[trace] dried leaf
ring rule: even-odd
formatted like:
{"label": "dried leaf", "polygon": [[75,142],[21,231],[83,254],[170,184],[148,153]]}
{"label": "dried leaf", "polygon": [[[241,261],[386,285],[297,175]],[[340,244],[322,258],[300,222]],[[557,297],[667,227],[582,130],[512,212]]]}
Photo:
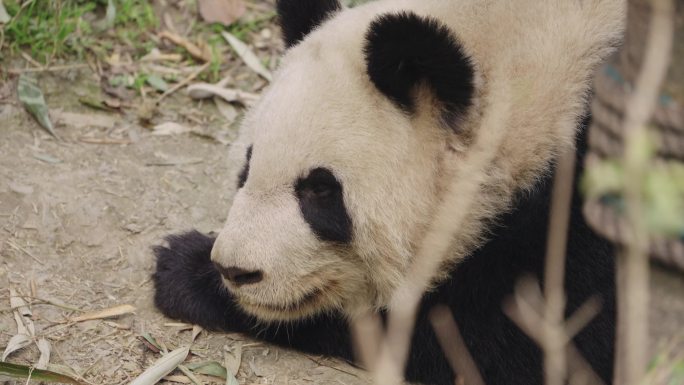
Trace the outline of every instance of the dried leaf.
{"label": "dried leaf", "polygon": [[155,353],[160,353],[162,349],[161,348],[152,337],[147,334],[143,336],[137,336],[138,339],[149,349]]}
{"label": "dried leaf", "polygon": [[257,367],[254,361],[252,360],[253,361],[248,361],[249,366],[255,376],[259,377],[263,377],[266,375],[265,374],[261,368]]}
{"label": "dried leaf", "polygon": [[32,156],[36,159],[40,160],[47,163],[54,164],[62,163],[62,160],[59,159],[47,154],[37,153],[32,154]]}
{"label": "dried leaf", "polygon": [[212,59],[211,51],[207,44],[200,44],[199,46],[183,37],[179,35],[169,31],[162,31],[158,36],[162,39],[166,39],[170,41],[175,44],[180,46],[187,50],[189,54],[195,58],[204,62],[210,62]]}
{"label": "dried leaf", "polygon": [[28,110],[41,126],[49,132],[53,137],[57,138],[54,128],[49,116],[49,111],[42,92],[38,85],[37,81],[25,74],[22,74],[19,79],[18,84],[18,96],[24,107]]}
{"label": "dried leaf", "polygon": [[181,364],[182,365],[178,365],[178,369],[186,376],[191,380],[191,382],[197,385],[203,385],[203,382],[191,371],[185,366]]}
{"label": "dried leaf", "polygon": [[22,195],[29,195],[33,193],[34,189],[32,186],[21,184],[23,183],[15,182],[9,182],[8,185],[11,191],[15,192]]}
{"label": "dried leaf", "polygon": [[62,111],[54,111],[55,119],[61,124],[74,128],[100,127],[109,129],[114,128],[118,120],[116,117],[110,115],[100,114],[86,114]]}
{"label": "dried leaf", "polygon": [[151,367],[146,370],[128,385],[150,385],[155,384],[165,376],[177,368],[186,358],[189,353],[189,347],[183,347],[175,350],[165,355],[156,361]]}
{"label": "dried leaf", "polygon": [[24,334],[28,336],[35,336],[35,327],[32,318],[32,313],[23,299],[19,296],[17,294],[15,290],[10,288],[10,306],[14,311],[14,316],[17,326],[18,334]]}
{"label": "dried leaf", "polygon": [[48,370],[52,372],[63,374],[71,377],[78,378],[79,376],[71,367],[64,365],[50,363],[49,362],[47,371]]}
{"label": "dried leaf", "polygon": [[152,135],[159,136],[166,136],[180,134],[190,132],[192,128],[189,128],[178,123],[172,122],[166,122],[160,124],[153,127]]}
{"label": "dried leaf", "polygon": [[147,83],[158,91],[163,92],[167,91],[169,88],[168,84],[159,76],[155,74],[150,74],[152,75],[147,76],[146,81]]}
{"label": "dried leaf", "polygon": [[0,0],[0,24],[3,24],[9,22],[11,18],[7,12],[3,4],[3,2],[4,1]]}
{"label": "dried leaf", "polygon": [[40,356],[36,366],[37,369],[46,370],[48,367],[51,351],[51,345],[46,339],[42,338],[36,342],[38,348],[40,352]]}
{"label": "dried leaf", "polygon": [[222,35],[245,63],[249,67],[255,72],[270,82],[272,79],[272,75],[263,65],[260,60],[249,48],[246,44],[230,33],[223,31]]}
{"label": "dried leaf", "polygon": [[241,364],[242,354],[242,345],[239,343],[230,348],[224,345],[224,358],[225,366],[228,371],[234,375],[237,375]]}
{"label": "dried leaf", "polygon": [[22,365],[0,362],[0,380],[4,375],[13,378],[29,379],[53,383],[64,383],[80,385],[80,382],[68,376],[54,372],[45,370],[35,369],[31,367]]}
{"label": "dried leaf", "polygon": [[189,384],[193,382],[187,377],[182,375],[170,375],[172,376],[167,376],[163,378],[164,381],[178,383],[185,384]]}
{"label": "dried leaf", "polygon": [[92,320],[110,318],[115,317],[126,314],[133,313],[136,309],[134,306],[127,304],[123,305],[120,305],[98,311],[93,312],[84,314],[70,319],[69,322],[80,322]]}
{"label": "dried leaf", "polygon": [[224,379],[226,379],[227,375],[227,371],[225,367],[219,363],[215,361],[207,361],[205,362],[191,363],[184,366],[196,373],[201,374],[208,375]]}
{"label": "dried leaf", "polygon": [[203,159],[199,158],[179,158],[177,159],[172,159],[161,161],[153,162],[149,162],[145,163],[145,166],[150,166],[150,167],[154,166],[165,167],[171,166],[188,165],[198,164],[203,162]]}
{"label": "dried leaf", "polygon": [[102,100],[98,98],[90,97],[82,97],[78,99],[80,103],[88,107],[98,110],[109,112],[117,111],[120,109],[121,105],[120,101],[108,100]]}
{"label": "dried leaf", "polygon": [[241,17],[245,13],[246,8],[243,0],[199,0],[198,4],[199,8],[199,12],[203,20],[209,23],[220,23],[227,27]]}
{"label": "dried leaf", "polygon": [[216,85],[204,83],[199,83],[188,86],[187,91],[189,96],[194,99],[201,99],[213,96],[218,96],[228,102],[237,102],[247,106],[251,106],[259,99],[259,95],[247,92],[237,89],[225,88]]}
{"label": "dried leaf", "polygon": [[1,361],[5,361],[8,356],[13,353],[31,344],[31,339],[28,335],[24,334],[18,334],[11,337],[3,353]]}
{"label": "dried leaf", "polygon": [[214,98],[214,101],[221,115],[225,118],[227,122],[232,123],[237,119],[239,113],[236,107],[220,98]]}
{"label": "dried leaf", "polygon": [[233,374],[229,374],[227,378],[226,379],[226,385],[239,385],[239,383],[236,378]]}
{"label": "dried leaf", "polygon": [[191,343],[194,343],[196,339],[203,330],[203,328],[197,325],[194,325],[192,330],[191,339]]}
{"label": "dried leaf", "polygon": [[116,15],[116,7],[113,0],[108,0],[108,3],[105,16],[104,22],[104,26],[107,30],[113,26],[114,26]]}

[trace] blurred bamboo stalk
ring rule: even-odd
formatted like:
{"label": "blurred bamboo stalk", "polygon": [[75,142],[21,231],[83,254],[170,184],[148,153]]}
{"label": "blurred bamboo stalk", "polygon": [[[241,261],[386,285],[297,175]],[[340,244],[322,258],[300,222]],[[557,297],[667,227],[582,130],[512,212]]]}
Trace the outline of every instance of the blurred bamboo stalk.
{"label": "blurred bamboo stalk", "polygon": [[449,308],[445,306],[438,306],[431,310],[429,317],[431,323],[441,347],[455,374],[455,381],[457,385],[485,385],[478,368],[469,352],[451,312]]}
{"label": "blurred bamboo stalk", "polygon": [[557,165],[552,194],[552,198],[546,254],[544,297],[545,301],[544,312],[543,335],[544,367],[545,381],[547,385],[564,385],[567,374],[567,359],[565,354],[567,342],[564,322],[566,302],[564,287],[565,267],[568,231],[570,218],[572,196],[574,192],[573,184],[575,169],[575,152],[574,146],[562,152]]}
{"label": "blurred bamboo stalk", "polygon": [[625,134],[625,146],[624,163],[626,174],[630,176],[626,182],[625,193],[627,208],[627,217],[630,223],[631,237],[624,252],[617,259],[617,273],[618,323],[615,374],[615,384],[626,385],[635,385],[641,383],[645,376],[648,360],[648,303],[649,261],[647,253],[648,244],[647,231],[644,221],[644,214],[642,188],[648,165],[642,150],[644,141],[647,137],[646,126],[653,113],[670,61],[674,31],[674,0],[651,0],[652,10],[643,65],[638,77],[633,93],[629,98],[625,109],[626,113],[623,130]]}
{"label": "blurred bamboo stalk", "polygon": [[[490,95],[491,100],[497,101],[488,106],[484,114],[485,120],[473,146],[471,154],[463,161],[462,178],[455,178],[444,194],[444,200],[436,211],[436,216],[419,247],[412,263],[408,270],[412,272],[409,278],[399,285],[391,300],[387,324],[387,332],[381,343],[380,354],[374,371],[376,383],[380,385],[396,385],[403,376],[403,369],[406,365],[418,307],[423,294],[429,287],[440,266],[445,260],[454,235],[467,217],[468,209],[477,198],[487,174],[486,169],[493,161],[505,136],[506,130],[501,130],[509,116],[510,109],[511,93],[506,81],[497,81],[502,75],[492,73],[491,82],[503,85],[494,91],[499,95]],[[459,191],[458,195],[450,191]]]}

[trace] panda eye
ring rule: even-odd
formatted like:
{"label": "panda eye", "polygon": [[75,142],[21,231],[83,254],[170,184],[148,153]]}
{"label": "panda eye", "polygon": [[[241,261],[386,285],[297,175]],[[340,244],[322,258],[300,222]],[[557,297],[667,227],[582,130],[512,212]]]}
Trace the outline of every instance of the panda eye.
{"label": "panda eye", "polygon": [[301,198],[320,200],[324,200],[337,195],[337,192],[341,192],[341,186],[334,176],[329,170],[322,168],[319,168],[312,170],[306,178],[300,178],[295,187],[296,193]]}
{"label": "panda eye", "polygon": [[321,240],[346,244],[352,241],[352,222],[345,205],[342,184],[329,169],[320,167],[310,171],[308,175],[297,180],[294,186],[295,193],[304,219],[309,225],[314,234]]}
{"label": "panda eye", "polygon": [[328,197],[333,194],[334,188],[334,187],[326,183],[319,183],[312,186],[311,186],[310,190],[316,197],[320,198],[324,198]]}

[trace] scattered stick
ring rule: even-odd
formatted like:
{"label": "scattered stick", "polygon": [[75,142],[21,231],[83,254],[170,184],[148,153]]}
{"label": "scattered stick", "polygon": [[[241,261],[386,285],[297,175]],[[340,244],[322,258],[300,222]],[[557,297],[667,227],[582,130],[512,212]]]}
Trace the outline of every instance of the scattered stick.
{"label": "scattered stick", "polygon": [[102,145],[117,144],[124,145],[133,143],[129,140],[123,139],[100,138],[90,138],[85,137],[77,139],[81,142],[91,144],[104,144]]}
{"label": "scattered stick", "polygon": [[163,99],[172,94],[181,88],[187,85],[208,68],[211,63],[207,62],[194,72],[182,81],[176,84],[164,93],[157,99],[156,104],[159,105]]}
{"label": "scattered stick", "polygon": [[22,298],[35,301],[40,301],[38,302],[33,302],[32,305],[38,305],[43,304],[50,305],[66,310],[77,312],[85,312],[85,310],[72,306],[61,303],[55,301],[34,296],[22,296]]}
{"label": "scattered stick", "polygon": [[14,249],[18,251],[20,251],[24,253],[30,257],[34,260],[42,265],[46,264],[40,259],[24,248],[8,240],[5,243]]}

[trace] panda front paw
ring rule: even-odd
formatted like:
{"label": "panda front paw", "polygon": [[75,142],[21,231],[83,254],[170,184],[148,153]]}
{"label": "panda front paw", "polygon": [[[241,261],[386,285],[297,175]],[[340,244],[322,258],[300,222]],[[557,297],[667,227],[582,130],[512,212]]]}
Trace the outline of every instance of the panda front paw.
{"label": "panda front paw", "polygon": [[157,308],[168,317],[199,325],[208,329],[226,329],[226,323],[234,306],[231,296],[223,285],[220,275],[211,261],[210,255],[215,239],[196,231],[192,231],[185,233],[166,237],[167,246],[156,246],[153,250],[157,260],[156,270],[152,277],[155,287],[154,301]]}

